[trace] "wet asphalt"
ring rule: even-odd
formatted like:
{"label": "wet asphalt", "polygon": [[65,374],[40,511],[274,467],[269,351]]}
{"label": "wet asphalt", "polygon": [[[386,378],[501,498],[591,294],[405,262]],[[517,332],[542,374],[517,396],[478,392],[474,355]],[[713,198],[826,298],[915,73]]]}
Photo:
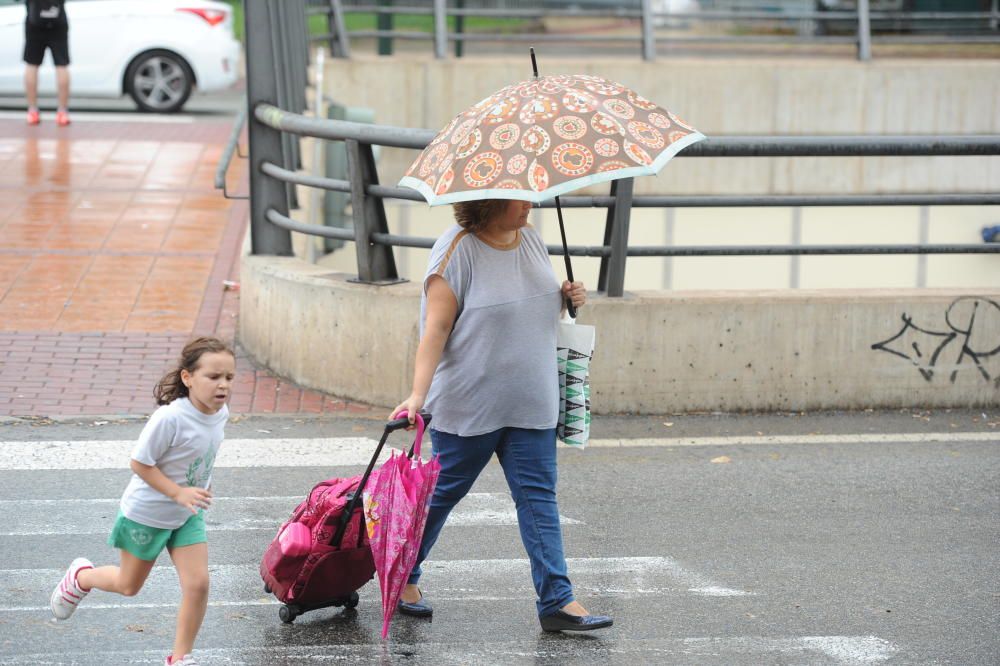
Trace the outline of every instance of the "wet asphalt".
{"label": "wet asphalt", "polygon": [[[587,635],[545,634],[537,624],[531,582],[516,526],[498,519],[446,526],[421,584],[435,609],[433,622],[398,616],[387,641],[380,640],[381,604],[375,582],[362,587],[358,609],[320,609],[283,625],[275,600],[264,593],[256,568],[276,526],[318,479],[359,474],[359,468],[288,467],[220,468],[216,472],[217,493],[234,499],[209,522],[213,593],[197,652],[205,664],[775,664],[994,664],[1000,662],[1000,590],[994,573],[1000,563],[1000,413],[979,410],[921,411],[764,415],[719,414],[597,418],[593,431],[596,438],[663,438],[659,446],[561,450],[559,497],[566,551],[578,597],[590,610],[615,616],[615,627]],[[101,564],[115,561],[104,537],[129,474],[122,470],[0,470],[0,510],[11,512],[0,535],[0,664],[160,664],[171,639],[179,592],[168,560],[163,556],[145,590],[129,600],[95,592],[69,621],[55,624],[46,609],[48,594],[70,559],[83,554]],[[378,419],[252,417],[235,419],[227,429],[227,438],[378,437]],[[89,418],[58,421],[31,419],[0,422],[4,441],[129,440],[141,430],[142,420]],[[954,441],[816,443],[816,434],[953,433]],[[793,443],[678,446],[684,437],[751,437],[763,434],[802,437]],[[507,491],[500,468],[493,463],[472,492],[503,499]],[[28,534],[50,505],[56,517],[38,534]],[[986,433],[980,441],[962,440],[965,433]]]}

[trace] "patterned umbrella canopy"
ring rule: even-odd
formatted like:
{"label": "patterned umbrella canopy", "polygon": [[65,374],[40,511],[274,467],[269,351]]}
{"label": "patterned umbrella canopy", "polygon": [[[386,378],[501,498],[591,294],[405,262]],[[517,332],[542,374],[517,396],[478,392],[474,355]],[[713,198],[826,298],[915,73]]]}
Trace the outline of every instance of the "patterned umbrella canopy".
{"label": "patterned umbrella canopy", "polygon": [[530,79],[501,89],[455,117],[428,145],[398,184],[418,190],[432,206],[479,199],[512,199],[540,202],[592,184],[635,176],[656,174],[672,157],[686,147],[706,138],[680,118],[618,83],[591,75],[556,75]]}

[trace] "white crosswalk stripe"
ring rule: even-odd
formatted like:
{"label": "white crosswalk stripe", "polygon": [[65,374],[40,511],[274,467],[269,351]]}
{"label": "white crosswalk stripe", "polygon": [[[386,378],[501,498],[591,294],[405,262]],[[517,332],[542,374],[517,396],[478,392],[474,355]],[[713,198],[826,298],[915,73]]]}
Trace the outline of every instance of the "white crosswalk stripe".
{"label": "white crosswalk stripe", "polygon": [[[313,467],[360,466],[368,463],[377,441],[366,437],[336,437],[299,439],[283,438],[253,439],[226,439],[216,462],[217,467],[249,468],[256,467]],[[902,442],[915,443],[969,443],[984,442],[1000,444],[1000,433],[922,433],[724,437],[693,437],[591,440],[589,448],[645,448],[654,447],[747,446],[801,444],[805,445],[854,443],[865,444]],[[80,441],[8,441],[0,444],[0,470],[122,469],[134,445],[132,440],[85,440]],[[387,459],[391,449],[387,446],[380,457],[380,461]]]}
{"label": "white crosswalk stripe", "polygon": [[[0,530],[0,536],[37,536],[75,534],[106,534],[110,528],[110,519],[96,520],[102,516],[113,518],[118,509],[119,498],[65,500],[0,500],[0,513],[9,517]],[[206,523],[210,531],[276,530],[305,496],[274,496],[270,497],[215,497],[211,508],[205,514]],[[496,526],[517,524],[516,511],[509,495],[498,493],[469,493],[448,518],[451,526]],[[580,523],[576,520],[561,515],[560,522],[565,525]]]}
{"label": "white crosswalk stripe", "polygon": [[[898,650],[893,644],[875,636],[829,636],[785,638],[749,636],[745,637],[699,637],[647,640],[637,639],[601,647],[600,655],[604,663],[635,663],[636,658],[644,660],[638,663],[672,663],[671,656],[683,658],[684,663],[726,664],[737,658],[751,658],[754,663],[791,663],[801,666],[875,664],[889,660]],[[212,664],[240,664],[247,663],[289,666],[335,663],[389,663],[386,647],[381,645],[324,644],[288,647],[198,649],[199,656]],[[538,641],[498,641],[483,643],[454,642],[392,643],[392,653],[410,656],[423,653],[435,655],[431,663],[443,666],[457,665],[526,663],[529,659],[551,664],[560,654],[556,646],[540,647]],[[0,664],[43,666],[72,663],[76,653],[36,653],[0,659]],[[108,664],[162,664],[162,651],[139,654],[110,651],[104,654]]]}
{"label": "white crosswalk stripe", "polygon": [[[705,596],[746,596],[753,592],[726,588],[666,557],[609,557],[605,558],[567,558],[567,565],[573,576],[575,589],[579,595],[602,597],[637,597],[655,595],[693,594]],[[424,565],[424,581],[433,588],[435,601],[492,601],[525,599],[530,593],[530,571],[528,559],[431,561]],[[212,565],[211,572],[213,591],[211,604],[221,606],[275,604],[273,598],[263,592],[257,567],[250,565]],[[96,595],[85,600],[85,607],[90,610],[103,609],[166,607],[177,606],[177,577],[172,567],[155,567],[140,596],[122,599],[111,595]],[[16,589],[22,591],[21,598],[45,599],[64,571],[53,569],[0,569],[0,589]],[[24,605],[13,598],[0,599],[0,612],[47,611],[48,605]],[[373,587],[367,598],[368,604],[379,605]]]}

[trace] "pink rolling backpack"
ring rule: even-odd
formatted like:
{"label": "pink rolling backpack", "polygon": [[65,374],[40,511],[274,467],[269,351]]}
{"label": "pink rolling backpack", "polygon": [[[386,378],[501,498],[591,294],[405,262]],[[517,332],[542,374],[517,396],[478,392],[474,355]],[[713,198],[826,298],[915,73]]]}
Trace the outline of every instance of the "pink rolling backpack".
{"label": "pink rolling backpack", "polygon": [[[260,566],[260,573],[268,593],[272,593],[283,604],[279,609],[279,618],[289,624],[299,615],[311,610],[333,606],[353,608],[359,604],[358,590],[374,577],[375,567],[365,526],[361,499],[362,491],[391,432],[410,425],[405,417],[388,423],[364,475],[347,478],[332,478],[317,484],[282,525],[264,553]],[[429,422],[429,414],[423,418]]]}

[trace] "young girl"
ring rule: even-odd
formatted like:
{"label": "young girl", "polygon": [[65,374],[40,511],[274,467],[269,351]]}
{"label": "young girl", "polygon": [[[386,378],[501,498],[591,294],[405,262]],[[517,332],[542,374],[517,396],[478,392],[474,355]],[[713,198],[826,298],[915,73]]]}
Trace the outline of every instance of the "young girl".
{"label": "young girl", "polygon": [[60,620],[68,619],[82,599],[94,588],[133,597],[142,587],[162,550],[166,547],[177,571],[182,591],[172,654],[165,658],[165,665],[197,666],[190,653],[206,612],[209,583],[207,540],[203,512],[211,503],[211,474],[228,416],[227,401],[235,371],[235,358],[231,349],[218,339],[203,336],[189,343],[183,350],[177,367],[162,378],[153,392],[159,406],[144,427],[131,454],[130,466],[134,474],[122,497],[118,515],[107,543],[120,550],[120,566],[95,567],[87,558],[76,558],[50,597],[51,612]]}

